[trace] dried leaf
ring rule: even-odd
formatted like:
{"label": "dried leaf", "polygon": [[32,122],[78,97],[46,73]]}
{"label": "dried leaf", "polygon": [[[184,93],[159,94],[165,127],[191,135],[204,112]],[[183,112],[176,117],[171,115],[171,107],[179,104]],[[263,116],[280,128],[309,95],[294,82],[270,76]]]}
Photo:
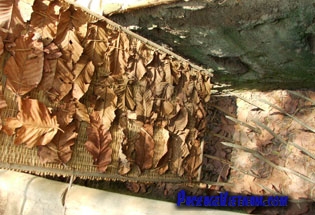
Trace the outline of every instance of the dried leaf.
{"label": "dried leaf", "polygon": [[150,119],[150,118],[152,114],[152,110],[154,102],[153,95],[151,90],[146,90],[142,89],[144,90],[137,90],[135,98],[136,102],[136,112],[138,117],[141,117],[138,119],[142,120],[142,118],[144,118],[143,120]]}
{"label": "dried leaf", "polygon": [[46,91],[50,89],[52,87],[55,75],[56,72],[58,59],[62,54],[57,46],[53,42],[48,45],[44,47],[44,66],[42,79],[39,85],[38,86],[39,89]]}
{"label": "dried leaf", "polygon": [[125,109],[133,111],[134,110],[136,105],[133,96],[133,94],[131,86],[128,84],[129,80],[128,80],[127,76],[122,76],[122,78],[118,80],[117,81],[117,87],[115,90],[118,100],[117,101],[117,108],[122,109],[120,110],[125,110]]}
{"label": "dried leaf", "polygon": [[97,167],[98,171],[103,172],[105,172],[109,164],[111,163],[112,159],[111,157],[112,153],[112,149],[110,145],[112,138],[110,131],[102,124],[101,123],[101,119],[99,115],[95,112],[94,112],[90,115],[90,119],[91,123],[87,129],[88,140],[86,141],[85,145],[87,150],[92,154],[93,158],[93,164],[98,166]]}
{"label": "dried leaf", "polygon": [[159,141],[155,141],[154,152],[153,163],[153,167],[159,167],[158,165],[161,159],[165,156],[168,151],[168,142],[170,135],[169,136],[169,131],[163,128],[159,128],[158,130],[154,135],[158,137],[156,139]]}
{"label": "dried leaf", "polygon": [[31,4],[27,4],[27,1],[15,1],[1,0],[0,3],[0,28],[2,28],[7,31],[9,31],[12,35],[13,33],[13,37],[18,36],[24,28],[25,26],[25,22],[27,22],[32,12],[32,1],[28,2]]}
{"label": "dried leaf", "polygon": [[72,151],[71,147],[75,144],[75,141],[78,135],[79,134],[75,132],[76,128],[75,123],[71,123],[63,128],[62,126],[63,132],[59,130],[52,141],[47,145],[38,147],[38,155],[42,163],[47,163],[51,162],[58,163],[66,163],[71,160],[72,155]]}
{"label": "dried leaf", "polygon": [[19,37],[15,42],[16,45],[14,49],[15,55],[10,57],[6,63],[4,69],[4,73],[7,77],[7,86],[10,90],[19,95],[23,95],[27,93],[37,86],[41,80],[42,76],[43,64],[43,46],[42,42],[33,41],[30,35],[29,36]]}
{"label": "dried leaf", "polygon": [[65,100],[67,101],[60,102],[55,112],[56,118],[57,116],[57,121],[61,129],[65,128],[68,125],[72,122],[77,109],[76,105],[76,101],[72,100]]}
{"label": "dried leaf", "polygon": [[118,31],[111,31],[111,33],[108,37],[108,46],[109,50],[106,52],[105,59],[106,73],[108,74],[115,75],[119,75],[124,74],[126,69],[129,56],[129,40],[127,36],[124,32]]}
{"label": "dried leaf", "polygon": [[88,24],[93,23],[97,21],[97,18],[94,16],[87,13],[80,8],[75,8],[72,13],[72,21],[73,25],[75,28],[75,32],[76,32],[79,39],[81,41],[85,38],[87,34]]}
{"label": "dried leaf", "polygon": [[99,96],[101,99],[99,100],[97,105],[95,109],[99,114],[101,118],[102,122],[106,129],[109,129],[116,116],[115,111],[117,108],[117,97],[113,89],[112,88],[112,84],[114,83],[111,79],[107,78],[105,78],[96,85],[94,91],[95,95]]}
{"label": "dried leaf", "polygon": [[108,34],[106,31],[106,23],[102,22],[98,22],[97,24],[93,24],[89,25],[87,36],[87,37],[84,43],[85,51],[85,52],[92,60],[95,66],[100,66],[104,64],[104,57],[106,53],[107,48]]}
{"label": "dried leaf", "polygon": [[19,100],[19,112],[15,118],[7,118],[3,129],[8,135],[12,135],[17,128],[16,137],[14,143],[17,144],[25,144],[29,148],[36,146],[49,144],[54,137],[59,127],[57,122],[56,117],[51,117],[50,113],[45,105],[37,100],[31,99],[26,99],[22,100]]}
{"label": "dried leaf", "polygon": [[3,41],[1,35],[0,37],[0,57],[2,55],[4,46]]}
{"label": "dried leaf", "polygon": [[86,57],[88,56],[81,56],[80,60],[77,63],[73,72],[75,77],[73,84],[72,95],[72,96],[78,100],[86,93],[88,89],[91,82],[92,77],[94,73],[94,68],[95,70],[93,63]]}
{"label": "dried leaf", "polygon": [[182,176],[184,173],[184,169],[182,165],[184,160],[189,154],[190,153],[188,147],[186,143],[186,138],[189,132],[189,129],[185,129],[185,130],[180,132],[177,134],[172,134],[170,137],[170,148],[171,154],[170,169],[173,174],[177,174],[178,176]]}
{"label": "dried leaf", "polygon": [[57,35],[55,40],[55,43],[59,45],[61,49],[63,54],[63,58],[67,61],[67,65],[68,64],[76,63],[79,59],[83,51],[83,47],[82,47],[78,38],[76,35],[73,22],[73,18],[72,14],[70,10],[66,10],[68,11],[62,13],[60,17],[60,21],[58,25],[57,31]]}
{"label": "dried leaf", "polygon": [[135,143],[135,148],[136,156],[135,161],[138,166],[139,166],[141,170],[149,169],[152,167],[153,163],[153,159],[155,143],[153,139],[153,125],[149,124],[144,124],[140,131],[138,140]]}
{"label": "dried leaf", "polygon": [[36,1],[33,7],[34,9],[31,20],[31,25],[35,30],[37,34],[39,34],[42,39],[44,44],[47,45],[52,42],[52,40],[56,37],[57,31],[57,25],[58,25],[61,6],[60,6],[58,1],[50,2],[52,1]]}
{"label": "dried leaf", "polygon": [[190,153],[185,160],[185,164],[183,165],[185,170],[188,174],[191,179],[197,178],[198,177],[200,168],[202,164],[202,156],[201,158],[202,153],[201,149],[201,145],[200,141],[196,139],[193,142],[192,148],[190,149]]}
{"label": "dried leaf", "polygon": [[161,112],[166,116],[168,116],[173,112],[174,108],[173,104],[169,101],[163,101],[162,104],[161,108]]}
{"label": "dried leaf", "polygon": [[178,131],[183,131],[186,127],[188,123],[188,112],[186,108],[185,107],[181,107],[180,110],[175,117],[173,117],[170,121],[169,128],[168,126],[169,131],[175,132]]}
{"label": "dried leaf", "polygon": [[139,59],[135,65],[135,75],[138,80],[141,80],[146,73],[147,72],[145,67],[141,59]]}
{"label": "dried leaf", "polygon": [[75,101],[76,109],[75,113],[76,115],[76,119],[81,122],[82,121],[89,123],[90,123],[90,119],[87,108],[86,106],[78,101]]}
{"label": "dried leaf", "polygon": [[64,62],[60,59],[58,59],[57,64],[56,71],[52,87],[49,91],[48,96],[50,100],[54,102],[58,102],[64,98],[70,91],[72,88],[72,84],[74,79],[74,75]]}

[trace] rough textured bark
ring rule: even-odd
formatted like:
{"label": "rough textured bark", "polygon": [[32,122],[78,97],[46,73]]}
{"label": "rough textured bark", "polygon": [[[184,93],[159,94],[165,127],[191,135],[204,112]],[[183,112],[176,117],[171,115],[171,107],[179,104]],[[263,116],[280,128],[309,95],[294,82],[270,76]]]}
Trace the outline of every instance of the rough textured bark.
{"label": "rough textured bark", "polygon": [[111,16],[110,18],[119,23],[154,41],[172,48],[176,52],[204,66],[215,70],[215,81],[226,84],[232,84],[232,88],[257,88],[261,89],[272,88],[293,88],[310,87],[314,85],[315,49],[315,1],[311,0],[275,0],[271,1],[261,0],[200,0],[198,1],[188,1],[148,8]]}

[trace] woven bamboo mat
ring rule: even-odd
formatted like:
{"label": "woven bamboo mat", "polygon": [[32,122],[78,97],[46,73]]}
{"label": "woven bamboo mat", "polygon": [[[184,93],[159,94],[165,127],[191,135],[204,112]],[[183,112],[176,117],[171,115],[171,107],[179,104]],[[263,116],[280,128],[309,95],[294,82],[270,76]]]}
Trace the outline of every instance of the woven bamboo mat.
{"label": "woven bamboo mat", "polygon": [[[37,155],[37,147],[30,149],[23,145],[13,145],[15,136],[8,136],[4,132],[0,132],[0,168],[3,168],[34,173],[42,175],[56,175],[69,176],[73,175],[81,178],[92,179],[126,180],[135,181],[164,181],[173,182],[198,181],[200,177],[201,167],[200,162],[198,166],[198,174],[191,178],[187,169],[183,174],[179,174],[174,171],[167,171],[163,174],[159,174],[159,169],[153,167],[142,171],[131,159],[131,169],[127,174],[123,175],[118,173],[120,161],[119,154],[124,137],[124,133],[119,125],[119,120],[114,120],[110,129],[113,138],[110,146],[112,149],[112,161],[108,166],[106,172],[102,173],[98,172],[97,167],[93,163],[92,155],[87,150],[84,144],[88,139],[86,129],[89,125],[87,121],[77,121],[77,130],[78,136],[72,149],[73,151],[71,160],[67,164],[49,163],[43,164]],[[197,86],[201,79],[210,84],[211,73],[190,63],[176,54],[169,51],[160,46],[145,39],[107,19],[82,9],[75,5],[73,10],[79,10],[83,14],[87,13],[93,17],[93,23],[97,22],[105,25],[105,31],[123,34],[128,40],[132,44],[142,43],[145,47],[151,58],[155,54],[166,56],[170,63],[171,71],[179,67],[184,68],[179,76],[190,77],[191,85]],[[193,108],[196,102],[188,99],[182,103],[188,112],[188,122],[186,128],[188,133],[185,139],[187,147],[190,153],[195,153],[195,157],[190,157],[190,159],[202,161],[203,143],[203,128],[198,130],[198,126],[205,123],[206,118],[196,121],[196,109]],[[10,55],[8,53],[1,56],[1,65],[0,69],[2,76],[2,85],[4,96],[7,106],[1,113],[1,117],[4,122],[7,117],[16,117],[18,110],[15,94],[5,87],[6,78],[3,72],[3,68],[7,60]],[[155,152],[159,151],[163,144],[174,144],[169,160],[176,159],[182,157],[187,157],[185,163],[189,156],[182,154],[181,143],[175,138],[172,143],[166,140],[162,133],[163,129],[155,125],[153,137],[155,144]],[[46,92],[36,88],[24,96],[24,98],[28,97],[33,99],[37,99],[48,107],[54,109],[58,103],[54,103],[49,100]],[[132,144],[132,141],[139,132],[141,128],[134,119],[128,119],[127,132],[128,140],[128,144]],[[80,101],[83,104],[88,107],[93,90],[89,89]],[[204,105],[210,98],[210,92],[208,88],[208,95],[199,95],[200,91],[196,97],[200,100],[200,105]],[[95,69],[99,76],[108,75],[102,66],[95,65]],[[133,84],[131,88],[134,93],[139,89],[139,85]],[[171,102],[175,103],[181,99],[177,96],[172,97]],[[90,88],[93,88],[93,82],[98,81],[94,76]],[[69,6],[67,2],[60,4]],[[161,69],[160,65],[156,65],[157,69]],[[158,117],[162,117],[161,113],[157,113]],[[192,144],[197,141],[196,147]],[[154,153],[153,160],[155,159],[156,153]],[[121,116],[116,115],[116,118]]]}

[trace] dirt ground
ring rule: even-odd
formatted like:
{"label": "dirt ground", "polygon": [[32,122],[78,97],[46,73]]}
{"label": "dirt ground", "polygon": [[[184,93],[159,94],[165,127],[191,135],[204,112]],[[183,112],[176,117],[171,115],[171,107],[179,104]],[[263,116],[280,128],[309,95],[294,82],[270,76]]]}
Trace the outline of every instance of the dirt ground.
{"label": "dirt ground", "polygon": [[[315,134],[312,130],[315,126],[315,92],[307,91],[285,91],[280,90],[267,92],[239,92],[213,95],[208,106],[208,126],[205,138],[204,157],[202,167],[201,184],[146,183],[110,181],[96,181],[76,179],[74,183],[90,187],[149,198],[175,202],[178,190],[185,189],[188,193],[196,195],[214,195],[221,191],[228,191],[236,194],[251,195],[288,195],[290,199],[289,207],[279,208],[239,208],[235,209],[246,213],[263,214],[315,214],[315,209],[313,192],[315,161],[313,155],[315,151],[313,144],[315,140]],[[239,149],[224,145],[220,142],[232,143],[244,148]],[[58,180],[67,181],[66,177]]]}

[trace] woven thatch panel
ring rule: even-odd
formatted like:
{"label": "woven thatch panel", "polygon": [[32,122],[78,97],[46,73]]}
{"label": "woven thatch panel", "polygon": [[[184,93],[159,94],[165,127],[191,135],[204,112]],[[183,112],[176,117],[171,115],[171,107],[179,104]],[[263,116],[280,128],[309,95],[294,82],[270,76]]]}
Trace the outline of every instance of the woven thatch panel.
{"label": "woven thatch panel", "polygon": [[0,135],[0,167],[54,175],[75,175],[88,178],[102,178],[128,180],[159,181],[175,181],[198,180],[202,161],[203,136],[206,114],[204,105],[210,98],[211,85],[210,80],[211,74],[191,64],[173,53],[130,32],[105,18],[90,14],[80,8],[61,1],[38,1],[15,4],[0,5],[1,22],[0,41],[2,88],[3,96],[0,100],[0,104],[3,126]]}

